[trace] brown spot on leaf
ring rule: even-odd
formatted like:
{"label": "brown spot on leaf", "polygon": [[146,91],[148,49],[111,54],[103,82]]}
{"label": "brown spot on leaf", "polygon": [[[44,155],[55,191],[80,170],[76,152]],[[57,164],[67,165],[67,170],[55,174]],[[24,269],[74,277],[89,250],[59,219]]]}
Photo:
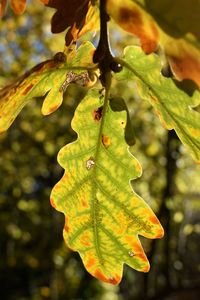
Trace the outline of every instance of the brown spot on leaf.
{"label": "brown spot on leaf", "polygon": [[27,95],[30,90],[31,90],[34,85],[34,84],[31,83],[27,88],[26,86],[26,88],[23,92],[22,94],[25,95]]}
{"label": "brown spot on leaf", "polygon": [[85,198],[81,198],[81,203],[83,207],[87,208],[88,206],[88,204]]}
{"label": "brown spot on leaf", "polygon": [[69,224],[69,218],[67,217],[66,216],[65,221],[64,229],[67,233],[68,232],[70,231]]}
{"label": "brown spot on leaf", "polygon": [[92,116],[93,114],[93,119],[98,122],[99,121],[101,120],[102,116],[103,106],[102,106],[97,109],[93,111]]}
{"label": "brown spot on leaf", "polygon": [[132,22],[135,23],[140,24],[142,23],[141,16],[139,12],[139,11],[132,9],[130,9],[126,7],[122,7],[121,9],[120,7],[120,13],[119,11],[120,16],[119,21],[124,23],[128,22]]}
{"label": "brown spot on leaf", "polygon": [[148,22],[148,27],[144,22],[142,18],[142,11],[136,8],[132,7],[131,8],[121,7],[119,11],[119,19],[118,21],[122,28],[128,32],[133,34],[140,38],[141,44],[141,46],[145,53],[149,54],[157,49],[159,34],[158,30],[156,26],[153,22],[153,20]]}
{"label": "brown spot on leaf", "polygon": [[109,136],[103,134],[102,137],[102,142],[106,149],[107,148],[111,145],[111,140]]}

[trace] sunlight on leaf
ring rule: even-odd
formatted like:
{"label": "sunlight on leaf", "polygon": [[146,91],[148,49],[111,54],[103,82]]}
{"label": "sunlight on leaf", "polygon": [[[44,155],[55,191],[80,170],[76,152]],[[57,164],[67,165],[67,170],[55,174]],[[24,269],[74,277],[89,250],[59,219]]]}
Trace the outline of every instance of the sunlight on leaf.
{"label": "sunlight on leaf", "polygon": [[68,29],[65,39],[66,41],[66,45],[69,46],[72,42],[77,40],[81,36],[85,33],[91,30],[93,31],[99,28],[99,8],[95,5],[93,1],[87,0],[86,1],[78,0],[70,1],[72,0],[49,0],[46,6],[54,8],[58,11],[53,15],[51,23],[51,28],[53,33],[59,33],[67,29]]}
{"label": "sunlight on leaf", "polygon": [[[196,39],[194,35],[191,37],[192,34],[188,33],[183,36],[177,37],[173,36],[172,32],[177,35],[177,28],[176,24],[170,24],[170,34],[169,31],[169,23],[166,31],[166,26],[160,27],[156,21],[147,9],[143,1],[121,0],[107,0],[107,12],[124,30],[136,36],[140,39],[142,49],[148,54],[152,52],[157,51],[159,46],[163,47],[173,73],[178,80],[189,79],[193,80],[200,87],[200,44]],[[166,24],[165,15],[159,12],[158,18],[161,24]],[[193,7],[191,4],[184,6],[186,10],[189,6],[193,12]],[[199,4],[198,4],[197,8],[200,12]],[[163,1],[157,1],[158,3]],[[198,30],[199,32],[199,25]]]}
{"label": "sunlight on leaf", "polygon": [[161,74],[161,63],[157,55],[153,54],[146,56],[140,47],[130,46],[125,49],[124,56],[125,67],[122,72],[116,75],[117,80],[122,80],[133,79],[137,82],[138,92],[142,99],[147,99],[153,106],[163,125],[169,130],[174,129],[182,142],[189,148],[195,160],[200,163],[200,114],[196,111],[192,109],[200,104],[200,93],[196,91],[191,97],[177,87],[172,79],[163,77]]}
{"label": "sunlight on leaf", "polygon": [[60,62],[55,59],[51,59],[36,66],[13,83],[1,89],[0,90],[0,133],[8,129],[20,112],[30,99],[37,97],[46,97],[42,107],[42,114],[47,115],[53,112],[62,104],[64,91],[61,87],[65,81],[70,70],[78,74],[85,72],[94,65],[92,61],[92,55],[95,48],[91,43],[88,42],[83,44],[76,50],[70,53],[70,60],[65,62]]}
{"label": "sunlight on leaf", "polygon": [[157,218],[149,207],[132,189],[129,181],[141,176],[141,167],[137,160],[131,155],[124,139],[124,131],[126,124],[126,111],[113,112],[108,104],[104,104],[98,90],[91,89],[76,110],[72,123],[72,127],[78,134],[77,140],[61,149],[58,156],[59,163],[65,170],[65,174],[53,189],[51,196],[51,205],[65,214],[64,238],[68,246],[74,251],[78,251],[88,272],[100,280],[114,284],[117,284],[121,281],[124,263],[139,271],[148,272],[149,268],[149,263],[137,235],[142,235],[148,238],[162,238],[163,230]]}
{"label": "sunlight on leaf", "polygon": [[26,0],[10,0],[10,3],[11,7],[15,13],[20,15],[21,14],[24,12],[26,5]]}

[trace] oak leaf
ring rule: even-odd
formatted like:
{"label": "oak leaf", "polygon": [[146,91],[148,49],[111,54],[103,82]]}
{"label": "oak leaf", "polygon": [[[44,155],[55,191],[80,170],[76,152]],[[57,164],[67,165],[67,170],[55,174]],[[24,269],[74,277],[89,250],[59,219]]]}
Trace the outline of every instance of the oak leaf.
{"label": "oak leaf", "polygon": [[115,76],[116,79],[121,80],[135,80],[137,87],[137,91],[142,99],[148,100],[152,105],[156,113],[159,117],[163,126],[169,130],[174,129],[182,142],[190,151],[194,159],[200,164],[200,113],[194,109],[200,104],[200,93],[196,90],[192,96],[179,89],[171,78],[164,77],[161,73],[161,69],[162,67],[161,62],[156,54],[147,55],[142,51],[140,47],[134,46],[130,46],[124,49],[124,57],[122,61],[124,64],[123,70]]}
{"label": "oak leaf", "polygon": [[58,160],[61,166],[65,169],[65,173],[61,180],[55,186],[51,194],[51,203],[54,208],[65,214],[64,238],[70,249],[78,251],[88,272],[97,278],[108,283],[117,284],[121,281],[124,263],[139,271],[149,272],[149,263],[137,235],[142,235],[148,238],[162,238],[163,230],[157,218],[147,204],[131,188],[130,181],[141,176],[141,166],[128,150],[124,137],[127,115],[125,110],[117,112],[112,111],[107,100],[103,101],[97,89],[91,89],[76,109],[72,124],[72,128],[78,133],[78,140],[62,148],[58,155]]}
{"label": "oak leaf", "polygon": [[[186,29],[184,29],[178,36],[176,31],[182,31],[177,27],[176,23],[168,24],[163,11],[159,11],[163,5],[162,1],[149,1],[139,0],[135,1],[129,0],[106,0],[106,6],[107,12],[124,30],[136,36],[140,39],[142,49],[147,54],[157,51],[159,46],[162,47],[171,67],[171,70],[178,80],[191,79],[200,87],[200,45],[197,39],[199,35],[199,20],[195,27],[185,27],[192,31],[185,33]],[[200,4],[196,2],[196,6],[192,6],[191,1],[179,1],[179,5],[185,9],[184,11],[192,11],[191,17],[192,19],[194,7],[200,12]],[[165,0],[165,7],[174,6],[174,1],[169,0]],[[158,8],[154,14],[155,7],[159,5],[159,10]],[[182,5],[182,2],[189,2],[186,4]],[[178,10],[175,10],[175,16]]]}
{"label": "oak leaf", "polygon": [[[47,115],[55,111],[62,104],[63,96],[67,86],[71,83],[79,83],[82,85],[89,84],[90,80],[87,70],[94,66],[92,59],[95,48],[91,43],[87,42],[82,44],[77,50],[75,48],[67,57],[62,53],[58,53],[54,58],[41,63],[30,70],[12,83],[0,90],[0,133],[1,133],[7,130],[28,101],[35,97],[43,97],[44,99],[42,110],[43,115]],[[72,74],[76,74],[76,76],[72,78]],[[64,59],[60,58],[64,57]]]}
{"label": "oak leaf", "polygon": [[87,31],[94,30],[99,27],[99,14],[98,7],[94,3],[94,1],[88,0],[73,0],[75,1],[67,0],[49,0],[46,6],[54,8],[58,11],[53,15],[51,23],[51,28],[53,33],[59,33],[68,29],[65,39],[66,41],[66,46],[69,46],[72,42],[77,40],[80,36],[87,32]]}

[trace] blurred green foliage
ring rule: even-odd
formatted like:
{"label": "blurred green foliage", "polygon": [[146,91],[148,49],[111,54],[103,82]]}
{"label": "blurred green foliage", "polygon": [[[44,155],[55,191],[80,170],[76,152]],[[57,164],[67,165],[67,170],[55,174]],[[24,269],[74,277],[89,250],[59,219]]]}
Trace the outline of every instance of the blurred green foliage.
{"label": "blurred green foliage", "polygon": [[[2,300],[36,300],[51,299],[55,300],[92,299],[99,300],[176,299],[169,293],[176,289],[176,298],[181,290],[189,290],[189,300],[197,299],[200,281],[200,242],[199,238],[200,232],[200,177],[199,170],[173,132],[169,133],[163,129],[149,104],[138,97],[135,84],[114,83],[111,94],[125,98],[129,108],[137,143],[130,149],[143,166],[143,177],[133,182],[134,189],[145,199],[160,218],[167,234],[161,241],[142,241],[152,266],[150,274],[142,274],[125,267],[124,278],[118,287],[100,282],[93,278],[86,272],[78,255],[65,247],[62,236],[64,217],[50,206],[49,199],[50,192],[55,183],[61,178],[63,172],[56,160],[57,153],[61,147],[77,138],[70,125],[74,110],[86,91],[73,85],[68,88],[62,107],[51,116],[45,117],[40,114],[42,99],[34,99],[25,108],[7,133],[0,136],[0,295]],[[37,63],[51,57],[63,48],[63,35],[50,35],[50,18],[53,10],[44,9],[42,5],[29,4],[27,11],[23,16],[17,17],[10,12],[0,21],[0,84],[6,83]],[[111,26],[112,49],[116,53],[121,53],[124,46],[136,42],[117,28]],[[169,298],[164,297],[169,294]]]}

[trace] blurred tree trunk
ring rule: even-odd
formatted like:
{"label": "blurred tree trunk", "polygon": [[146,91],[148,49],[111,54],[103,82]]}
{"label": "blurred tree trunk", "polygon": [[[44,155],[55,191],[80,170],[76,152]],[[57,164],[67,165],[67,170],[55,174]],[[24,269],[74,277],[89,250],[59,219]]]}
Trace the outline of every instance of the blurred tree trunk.
{"label": "blurred tree trunk", "polygon": [[[153,285],[154,292],[155,296],[159,293],[169,292],[172,288],[170,280],[170,249],[169,245],[170,241],[170,229],[171,217],[170,210],[167,206],[167,199],[174,197],[174,185],[177,168],[177,162],[179,151],[179,142],[175,131],[171,130],[172,131],[168,131],[166,143],[166,155],[165,153],[166,161],[166,184],[164,189],[162,198],[160,208],[157,215],[165,231],[165,236],[161,241],[154,239],[151,244],[151,249],[148,256],[149,261],[152,267],[152,271],[150,273],[144,274],[144,280],[143,299],[149,299],[151,298],[149,294],[150,285],[154,284]],[[155,262],[155,257],[159,243],[162,243],[162,254],[164,258],[162,265],[158,265],[158,262]],[[164,288],[161,292],[158,283],[158,278],[157,273],[161,273],[164,274],[165,280]]]}

